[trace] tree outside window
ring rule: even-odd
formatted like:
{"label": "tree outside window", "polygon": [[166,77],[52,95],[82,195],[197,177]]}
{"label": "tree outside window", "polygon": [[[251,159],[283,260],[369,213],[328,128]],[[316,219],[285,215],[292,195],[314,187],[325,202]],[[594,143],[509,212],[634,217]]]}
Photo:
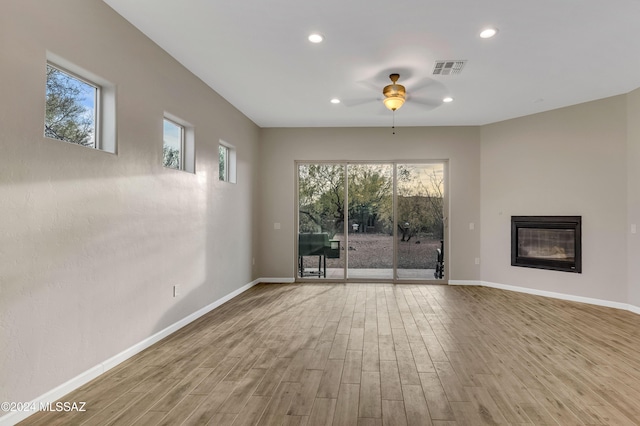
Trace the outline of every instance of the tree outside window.
{"label": "tree outside window", "polygon": [[219,180],[224,181],[229,181],[229,148],[223,145],[219,145]]}
{"label": "tree outside window", "polygon": [[97,131],[97,110],[99,91],[98,86],[85,81],[47,63],[46,74],[46,100],[44,134],[47,137],[90,147],[97,147],[96,139]]}
{"label": "tree outside window", "polygon": [[165,118],[163,124],[163,165],[168,168],[174,168],[172,169],[182,170],[183,161],[182,160],[184,148],[184,128],[176,123]]}

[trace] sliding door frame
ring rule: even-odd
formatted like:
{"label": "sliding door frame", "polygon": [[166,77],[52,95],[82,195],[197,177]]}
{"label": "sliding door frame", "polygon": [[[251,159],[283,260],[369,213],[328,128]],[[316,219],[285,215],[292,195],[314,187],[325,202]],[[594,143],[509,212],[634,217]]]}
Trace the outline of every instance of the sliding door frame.
{"label": "sliding door frame", "polygon": [[[296,160],[294,166],[294,214],[295,228],[293,243],[295,248],[294,250],[293,269],[296,282],[370,283],[417,284],[447,284],[449,273],[449,219],[449,160],[432,159],[430,160],[392,160],[388,161],[346,160]],[[392,166],[393,236],[393,279],[384,278],[348,278],[348,247],[345,247],[344,254],[343,278],[306,278],[298,276],[298,263],[299,255],[298,240],[300,220],[299,191],[299,165],[319,165],[317,164],[338,165],[344,165],[344,183],[343,194],[344,206],[343,233],[345,240],[345,246],[348,246],[349,236],[348,232],[349,180],[348,166],[352,164],[388,164]],[[444,181],[443,208],[444,273],[443,279],[400,279],[397,272],[398,260],[398,247],[397,170],[399,164],[419,165],[428,164],[442,164]]]}

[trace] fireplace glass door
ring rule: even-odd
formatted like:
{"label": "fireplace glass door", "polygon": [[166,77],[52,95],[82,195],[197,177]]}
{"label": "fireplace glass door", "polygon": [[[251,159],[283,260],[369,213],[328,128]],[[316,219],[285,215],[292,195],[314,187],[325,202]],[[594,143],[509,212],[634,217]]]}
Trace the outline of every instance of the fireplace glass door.
{"label": "fireplace glass door", "polygon": [[513,266],[519,266],[581,273],[581,216],[512,216],[512,223],[511,262]]}
{"label": "fireplace glass door", "polygon": [[543,259],[555,259],[570,262],[575,262],[575,248],[574,244],[575,238],[575,229],[555,229],[533,228],[518,228],[518,257],[525,257]]}

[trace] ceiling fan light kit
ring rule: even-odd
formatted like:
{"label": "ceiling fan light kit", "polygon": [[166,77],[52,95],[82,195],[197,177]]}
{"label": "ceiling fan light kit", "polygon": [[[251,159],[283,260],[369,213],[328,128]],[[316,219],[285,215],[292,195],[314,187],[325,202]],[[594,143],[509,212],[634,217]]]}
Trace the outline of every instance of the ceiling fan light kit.
{"label": "ceiling fan light kit", "polygon": [[386,108],[392,111],[399,109],[404,104],[406,96],[406,91],[404,86],[396,83],[399,78],[399,74],[391,74],[389,77],[393,83],[384,87],[383,92],[384,98],[383,102]]}
{"label": "ceiling fan light kit", "polygon": [[404,97],[396,96],[392,96],[385,98],[383,101],[384,104],[389,110],[394,111],[398,109],[403,105],[405,101]]}

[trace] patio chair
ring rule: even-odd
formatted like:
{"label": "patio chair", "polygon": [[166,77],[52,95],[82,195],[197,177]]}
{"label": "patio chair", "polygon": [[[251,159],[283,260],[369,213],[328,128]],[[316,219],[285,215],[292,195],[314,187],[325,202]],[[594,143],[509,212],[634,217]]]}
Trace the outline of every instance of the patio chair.
{"label": "patio chair", "polygon": [[441,243],[440,248],[436,248],[437,257],[436,264],[436,268],[434,273],[434,277],[437,279],[442,279],[444,276],[444,250],[443,239],[439,242]]}

